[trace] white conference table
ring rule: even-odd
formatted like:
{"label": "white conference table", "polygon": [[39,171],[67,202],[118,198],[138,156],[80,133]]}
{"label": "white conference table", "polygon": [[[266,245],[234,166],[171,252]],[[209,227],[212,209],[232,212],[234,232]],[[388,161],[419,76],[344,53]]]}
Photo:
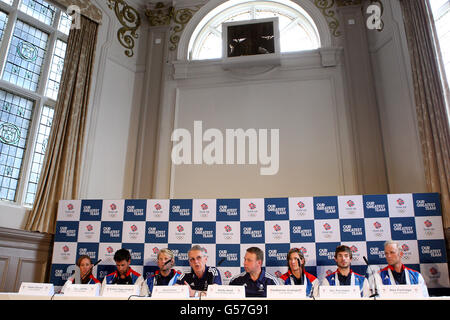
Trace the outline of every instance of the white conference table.
{"label": "white conference table", "polygon": [[[0,293],[0,300],[95,300],[147,300],[151,301],[168,300],[167,298],[158,298],[134,296],[126,297],[113,297],[95,296],[91,297],[81,296],[69,296],[62,294],[56,294],[52,296],[32,295],[28,295],[16,293]],[[319,300],[345,300],[343,299],[333,299],[316,297],[315,299],[311,298],[274,299],[264,298],[255,298],[233,299],[219,299],[204,297],[200,298],[196,297],[194,298],[171,298],[170,300],[175,300],[196,301],[200,300],[205,301],[223,300],[236,301],[245,301],[250,300],[254,301],[277,300],[304,300],[308,301]],[[411,299],[412,298],[403,299],[399,298],[393,299],[384,299],[379,297],[375,298],[363,298],[349,299],[354,301],[381,300],[450,300],[450,296],[444,296],[440,297],[434,297]]]}

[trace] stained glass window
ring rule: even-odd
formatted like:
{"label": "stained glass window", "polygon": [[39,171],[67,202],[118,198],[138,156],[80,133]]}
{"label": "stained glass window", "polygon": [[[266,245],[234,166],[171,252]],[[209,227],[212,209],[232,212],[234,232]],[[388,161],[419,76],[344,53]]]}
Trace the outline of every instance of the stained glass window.
{"label": "stained glass window", "polygon": [[16,194],[16,189],[22,167],[22,163],[25,150],[27,144],[28,132],[33,110],[33,101],[7,92],[0,89],[0,199],[4,199],[14,201]]}
{"label": "stained glass window", "polygon": [[10,47],[4,72],[3,73],[3,79],[24,88],[32,91],[36,91],[38,84],[47,44],[48,36],[47,34],[19,20],[17,20]]}
{"label": "stained glass window", "polygon": [[30,175],[28,182],[27,190],[25,199],[25,203],[32,205],[34,201],[35,195],[37,191],[37,186],[41,171],[47,146],[49,136],[53,118],[54,112],[53,108],[44,105],[40,119],[38,132],[33,155],[32,159],[32,163]]}
{"label": "stained glass window", "polygon": [[64,12],[62,12],[58,26],[58,30],[68,35],[69,33],[72,21],[70,16]]}
{"label": "stained glass window", "polygon": [[66,48],[66,43],[60,40],[56,40],[56,45],[52,59],[47,87],[46,92],[46,96],[56,100],[58,93],[61,76],[63,67]]}
{"label": "stained glass window", "polygon": [[8,48],[0,59],[4,62],[0,69],[0,212],[4,201],[9,201],[19,206],[32,206],[34,201],[46,151],[53,119],[53,111],[56,101],[63,68],[67,41],[71,25],[71,17],[60,9],[43,0],[0,0],[0,39],[3,48]]}
{"label": "stained glass window", "polygon": [[1,1],[10,5],[14,4],[13,3],[13,0],[0,0]]}
{"label": "stained glass window", "polygon": [[40,0],[21,0],[20,10],[28,14],[38,20],[48,25],[52,25],[55,15],[56,10],[55,7],[44,1]]}
{"label": "stained glass window", "polygon": [[4,29],[5,29],[8,19],[8,15],[5,13],[1,11],[0,12],[0,43],[3,38]]}

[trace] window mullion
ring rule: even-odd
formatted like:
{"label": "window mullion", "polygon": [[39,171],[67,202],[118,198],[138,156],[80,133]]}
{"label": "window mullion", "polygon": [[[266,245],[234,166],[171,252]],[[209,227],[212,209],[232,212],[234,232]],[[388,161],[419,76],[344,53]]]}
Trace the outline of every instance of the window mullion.
{"label": "window mullion", "polygon": [[[0,9],[8,14],[8,20],[4,30],[3,37],[0,47],[0,87],[12,94],[21,96],[33,100],[32,115],[28,115],[29,123],[27,129],[26,145],[24,146],[21,161],[20,171],[17,178],[14,201],[17,205],[24,206],[30,206],[26,203],[29,185],[29,180],[33,177],[33,173],[38,168],[33,169],[34,158],[36,150],[36,146],[39,139],[39,135],[41,117],[44,110],[44,104],[54,105],[54,101],[46,97],[45,94],[51,67],[53,56],[55,50],[57,39],[67,40],[67,36],[58,30],[58,26],[62,11],[56,8],[53,23],[49,25],[26,13],[19,10],[21,4],[21,0],[14,0],[13,5],[9,6],[0,5]],[[39,77],[39,82],[35,90],[28,90],[14,83],[1,79],[3,74],[14,33],[18,20],[48,34],[47,43]],[[22,134],[25,133],[23,129]]]}
{"label": "window mullion", "polygon": [[39,84],[37,92],[41,95],[45,97],[45,91],[48,81],[52,60],[53,54],[55,49],[57,37],[58,31],[57,33],[57,28],[61,13],[60,9],[56,11],[52,27],[54,28],[49,37],[48,44],[48,50],[46,54],[42,70],[41,76],[41,80]]}
{"label": "window mullion", "polygon": [[9,12],[8,17],[8,21],[4,31],[3,38],[0,47],[0,72],[1,70],[0,77],[3,73],[3,71],[7,58],[9,46],[13,35],[14,28],[17,18],[18,12],[17,8],[14,8]]}
{"label": "window mullion", "polygon": [[294,19],[288,24],[282,29],[284,30],[280,30],[280,33],[286,32],[295,26],[301,19],[298,17],[295,19]]}
{"label": "window mullion", "polygon": [[22,162],[22,167],[19,180],[16,197],[16,201],[23,206],[24,204],[29,180],[32,168],[32,163],[37,137],[37,133],[39,128],[40,118],[43,107],[43,99],[37,99],[34,107],[30,126],[28,131],[28,135],[27,144],[24,152],[24,156]]}
{"label": "window mullion", "polygon": [[33,113],[28,144],[24,158],[24,167],[27,170],[22,170],[21,177],[20,190],[19,192],[21,204],[25,204],[31,172],[33,167],[33,157],[35,153],[36,143],[38,137],[38,133],[43,105],[45,100],[45,91],[48,81],[52,59],[56,44],[57,36],[57,28],[61,12],[61,11],[57,9],[52,26],[54,28],[49,35],[47,49],[37,90],[37,94],[41,96],[36,102],[35,109]]}
{"label": "window mullion", "polygon": [[48,80],[51,64],[52,59],[56,44],[57,37],[57,33],[55,30],[50,33],[49,37],[47,50],[44,61],[41,74],[40,82],[38,86],[37,92],[38,94],[43,96],[45,95],[45,91]]}
{"label": "window mullion", "polygon": [[212,27],[213,26],[208,26],[208,30],[215,35],[220,38],[221,38],[222,34],[222,32],[218,30],[217,29]]}

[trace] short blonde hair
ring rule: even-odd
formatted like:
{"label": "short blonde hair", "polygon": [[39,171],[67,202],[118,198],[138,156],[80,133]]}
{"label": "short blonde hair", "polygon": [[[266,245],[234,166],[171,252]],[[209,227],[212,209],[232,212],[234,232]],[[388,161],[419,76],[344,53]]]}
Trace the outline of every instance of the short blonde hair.
{"label": "short blonde hair", "polygon": [[402,249],[398,242],[393,240],[389,240],[384,243],[384,248],[389,245],[396,245],[396,246],[399,250],[403,250]]}
{"label": "short blonde hair", "polygon": [[159,259],[159,257],[161,254],[165,254],[169,256],[171,261],[174,257],[174,252],[167,248],[164,248],[160,250],[157,255],[157,259]]}

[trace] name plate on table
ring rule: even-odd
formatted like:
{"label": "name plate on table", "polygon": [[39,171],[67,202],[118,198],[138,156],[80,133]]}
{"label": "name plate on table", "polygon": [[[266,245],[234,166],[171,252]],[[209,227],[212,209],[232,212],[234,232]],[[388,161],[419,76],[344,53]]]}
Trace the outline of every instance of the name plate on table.
{"label": "name plate on table", "polygon": [[320,298],[339,299],[350,299],[361,298],[360,290],[359,286],[320,286],[319,289],[319,294]]}
{"label": "name plate on table", "polygon": [[245,287],[243,286],[217,285],[209,285],[207,291],[207,297],[210,298],[231,299],[241,299],[245,298]]}
{"label": "name plate on table", "polygon": [[268,285],[267,288],[267,298],[273,298],[271,299],[278,298],[286,299],[293,298],[306,298],[306,286],[304,285],[287,285],[283,286],[273,285]]}
{"label": "name plate on table", "polygon": [[419,285],[382,285],[379,289],[379,293],[381,298],[386,298],[390,299],[395,298],[411,298],[415,299],[419,298],[423,298],[423,294],[421,289]]}
{"label": "name plate on table", "polygon": [[169,298],[188,299],[189,297],[189,286],[185,285],[175,285],[173,286],[154,286],[152,292],[152,298]]}
{"label": "name plate on table", "polygon": [[48,296],[52,296],[54,293],[54,285],[49,283],[38,283],[22,282],[18,293],[24,295],[31,295]]}
{"label": "name plate on table", "polygon": [[66,296],[86,296],[88,297],[99,296],[100,292],[101,284],[99,283],[95,283],[97,284],[69,284],[66,288],[64,292],[65,297]]}
{"label": "name plate on table", "polygon": [[138,285],[123,285],[107,284],[109,285],[105,285],[105,287],[103,291],[102,296],[107,297],[128,297],[134,295],[140,296],[140,286]]}

